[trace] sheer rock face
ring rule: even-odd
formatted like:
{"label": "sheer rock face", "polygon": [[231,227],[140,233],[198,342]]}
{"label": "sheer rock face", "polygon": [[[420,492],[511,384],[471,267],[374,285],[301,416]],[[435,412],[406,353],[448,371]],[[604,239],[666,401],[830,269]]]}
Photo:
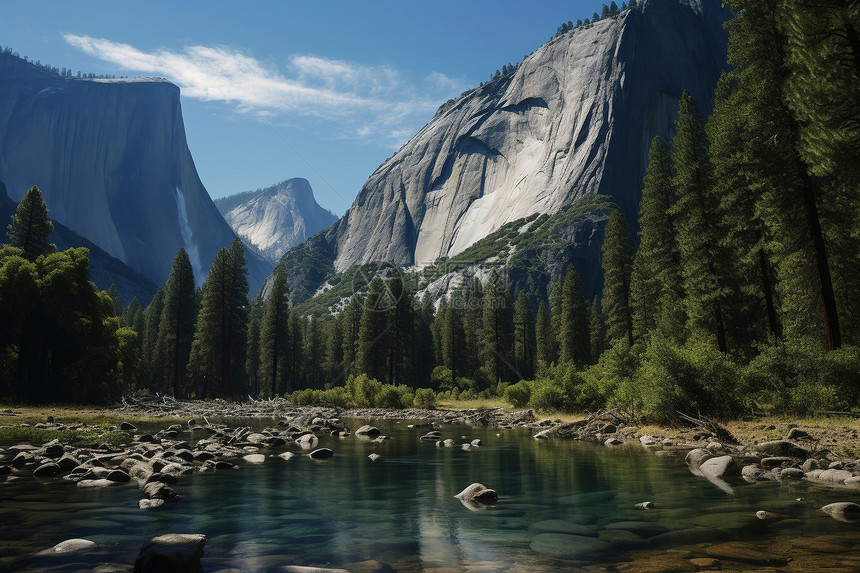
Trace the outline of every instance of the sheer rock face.
{"label": "sheer rock face", "polygon": [[336,222],[337,217],[322,207],[316,202],[309,182],[302,178],[294,178],[277,184],[265,189],[245,202],[222,213],[228,223],[243,240],[255,246],[271,261],[276,262],[289,249]]}
{"label": "sheer rock face", "polygon": [[341,271],[356,263],[386,261],[402,265],[425,265],[442,256],[453,256],[507,222],[538,212],[551,213],[589,193],[609,194],[620,203],[629,221],[635,221],[650,141],[657,135],[670,139],[681,91],[688,90],[706,112],[711,108],[715,84],[726,63],[726,35],[721,25],[727,16],[717,0],[646,0],[641,7],[553,39],[525,59],[515,72],[478,88],[444,106],[419,133],[372,174],[343,218],[325,234],[336,255],[335,267]]}
{"label": "sheer rock face", "polygon": [[[178,87],[164,80],[89,80],[57,77],[11,55],[0,53],[0,179],[5,182],[11,199],[18,201],[32,185],[40,186],[51,217],[161,285],[167,279],[175,253],[183,246],[189,254],[198,283],[204,279],[219,248],[229,247],[235,236],[214,205],[199,178],[186,141]],[[267,271],[267,266],[249,256],[249,283],[259,286]]]}

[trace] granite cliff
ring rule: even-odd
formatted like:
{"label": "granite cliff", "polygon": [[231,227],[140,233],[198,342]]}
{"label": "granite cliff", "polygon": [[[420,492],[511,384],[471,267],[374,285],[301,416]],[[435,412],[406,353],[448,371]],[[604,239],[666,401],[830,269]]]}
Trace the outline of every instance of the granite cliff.
{"label": "granite cliff", "polygon": [[302,178],[293,178],[256,191],[242,193],[223,198],[215,199],[215,203],[229,225],[246,243],[250,243],[262,252],[266,258],[274,263],[289,249],[336,222],[337,217],[316,202],[309,182]]}
{"label": "granite cliff", "polygon": [[[0,180],[5,181],[10,197],[17,202],[33,184],[40,187],[53,219],[159,284],[166,280],[176,251],[184,247],[189,254],[198,283],[204,279],[219,248],[229,246],[235,236],[211,200],[199,178],[186,141],[178,87],[162,79],[122,80],[94,80],[59,77],[9,54],[0,54]],[[249,280],[253,293],[271,269],[271,265],[249,252]]]}
{"label": "granite cliff", "polygon": [[369,177],[348,212],[316,242],[319,249],[328,252],[339,272],[361,263],[384,261],[398,265],[422,267],[442,257],[454,256],[507,223],[538,213],[552,214],[588,195],[606,195],[620,205],[631,224],[635,221],[650,142],[654,136],[671,137],[679,97],[686,88],[706,112],[711,108],[715,84],[726,63],[726,34],[721,24],[728,16],[717,0],[644,0],[637,8],[557,36],[524,59],[514,72],[472,90],[443,106],[425,127]]}

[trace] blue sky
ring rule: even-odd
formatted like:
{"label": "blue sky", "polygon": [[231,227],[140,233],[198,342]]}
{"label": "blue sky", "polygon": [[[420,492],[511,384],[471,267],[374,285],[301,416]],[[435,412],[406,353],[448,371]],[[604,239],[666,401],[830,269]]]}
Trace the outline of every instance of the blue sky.
{"label": "blue sky", "polygon": [[529,6],[520,1],[469,0],[329,2],[250,1],[245,3],[194,0],[165,2],[4,0],[0,6],[0,44],[40,62],[79,71],[130,77],[162,76],[180,85],[188,143],[202,181],[214,198],[267,185],[292,177],[308,178],[321,205],[341,215],[348,207],[368,176],[431,118],[440,104],[485,80],[505,63],[516,63],[551,37],[562,22],[589,17],[602,6],[603,1],[552,0]]}

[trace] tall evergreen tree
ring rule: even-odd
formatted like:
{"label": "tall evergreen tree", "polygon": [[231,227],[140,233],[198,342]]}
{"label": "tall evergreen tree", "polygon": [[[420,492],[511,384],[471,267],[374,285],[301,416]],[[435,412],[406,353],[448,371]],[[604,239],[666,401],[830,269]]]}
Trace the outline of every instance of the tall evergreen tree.
{"label": "tall evergreen tree", "polygon": [[57,247],[49,242],[49,235],[55,229],[47,214],[47,207],[39,188],[33,185],[19,203],[7,229],[7,235],[12,246],[22,249],[27,260],[35,261],[38,256],[48,254],[55,251]]}
{"label": "tall evergreen tree", "polygon": [[164,295],[164,286],[157,289],[152,299],[144,311],[144,329],[142,337],[142,348],[139,379],[138,384],[139,388],[147,388],[154,389],[159,382],[161,372],[157,365],[157,355],[156,351],[161,317],[163,311]]}
{"label": "tall evergreen tree", "polygon": [[211,270],[204,283],[201,305],[191,349],[189,368],[198,384],[202,397],[208,395],[210,382],[215,383],[222,396],[232,398],[243,380],[246,360],[247,292],[246,264],[242,245],[237,238],[230,250],[222,249],[216,254]]}
{"label": "tall evergreen tree", "polygon": [[640,243],[633,261],[631,284],[631,295],[634,336],[640,338],[655,330],[660,324],[663,335],[683,339],[686,321],[682,303],[683,295],[681,272],[681,259],[677,244],[675,219],[671,214],[676,198],[673,183],[672,159],[667,144],[659,137],[655,137],[651,144],[639,212]]}
{"label": "tall evergreen tree", "polygon": [[309,316],[305,321],[305,330],[303,354],[304,364],[303,370],[304,370],[308,387],[316,389],[321,389],[322,373],[322,364],[324,357],[324,347],[320,332],[318,321],[315,317]]}
{"label": "tall evergreen tree", "polygon": [[462,354],[462,363],[463,375],[473,379],[480,377],[482,341],[484,296],[482,283],[478,277],[473,277],[466,293],[462,298],[465,304],[465,309],[463,313],[465,344]]}
{"label": "tall evergreen tree", "polygon": [[677,200],[672,209],[675,217],[685,296],[684,300],[691,332],[713,337],[717,347],[722,353],[727,351],[726,328],[726,304],[729,295],[726,274],[721,267],[729,262],[718,250],[722,235],[716,215],[718,211],[712,192],[712,179],[703,120],[692,97],[685,91],[681,97],[676,125],[676,135],[673,140],[674,186],[677,192]]}
{"label": "tall evergreen tree", "polygon": [[160,389],[172,392],[175,397],[183,396],[186,375],[197,312],[197,297],[192,267],[186,251],[182,247],[175,257],[165,289],[163,307],[158,330],[158,339],[156,345],[156,360],[161,370],[161,381],[167,384]]}
{"label": "tall evergreen tree", "polygon": [[344,344],[344,334],[343,332],[345,320],[342,314],[329,321],[326,335],[323,339],[325,347],[325,358],[323,366],[323,376],[326,386],[332,386],[345,379],[344,370],[344,356],[343,352]]}
{"label": "tall evergreen tree", "polygon": [[434,340],[432,330],[434,319],[434,308],[433,301],[426,292],[414,314],[412,345],[415,364],[416,387],[430,387],[430,376],[434,366]]}
{"label": "tall evergreen tree", "polygon": [[259,358],[261,387],[268,397],[277,396],[292,390],[289,377],[291,355],[289,293],[285,268],[280,263],[276,268],[269,296],[266,300],[260,328]]}
{"label": "tall evergreen tree", "polygon": [[606,336],[611,341],[626,338],[629,344],[633,345],[633,327],[630,300],[630,285],[632,265],[631,240],[624,218],[620,210],[615,210],[611,214],[605,230],[605,236],[602,248],[602,264],[604,272],[604,282],[602,308],[606,318]]}
{"label": "tall evergreen tree", "polygon": [[402,384],[414,376],[414,360],[411,352],[413,331],[412,296],[404,287],[402,277],[396,271],[387,281],[386,296],[389,297],[388,308],[386,315],[386,325],[388,344],[388,374],[387,379],[389,384]]}
{"label": "tall evergreen tree", "polygon": [[561,289],[561,304],[559,326],[559,362],[564,363],[587,364],[590,360],[590,342],[587,303],[585,299],[585,291],[584,286],[573,264],[569,263]]}
{"label": "tall evergreen tree", "polygon": [[546,301],[542,300],[539,305],[536,322],[536,359],[546,365],[557,362],[557,354],[555,350],[557,347],[557,338],[553,331],[549,308]]}
{"label": "tall evergreen tree", "polygon": [[370,282],[360,322],[358,345],[358,371],[378,380],[384,380],[387,373],[388,346],[386,317],[387,303],[385,296],[385,286],[381,278],[377,276]]}
{"label": "tall evergreen tree", "polygon": [[514,345],[515,367],[521,379],[532,379],[535,370],[534,366],[537,352],[536,347],[535,325],[531,306],[528,294],[524,291],[520,291],[515,304],[514,325]]}
{"label": "tall evergreen tree", "polygon": [[466,333],[464,327],[464,308],[466,296],[462,289],[455,289],[450,295],[450,299],[440,309],[439,318],[441,322],[441,364],[450,370],[453,378],[466,375],[467,358],[462,351],[466,343]]}
{"label": "tall evergreen tree", "polygon": [[595,296],[590,306],[589,313],[589,326],[591,359],[593,363],[597,363],[605,349],[606,341],[606,324],[604,314],[603,314],[600,300]]}
{"label": "tall evergreen tree", "polygon": [[248,380],[249,390],[252,396],[259,397],[261,393],[260,374],[260,349],[261,317],[254,313],[252,313],[248,323],[247,336],[247,348],[245,368],[246,376]]}
{"label": "tall evergreen tree", "polygon": [[344,377],[358,373],[357,366],[358,353],[357,355],[360,326],[363,304],[359,294],[354,294],[347,305],[342,314],[343,320],[343,361]]}
{"label": "tall evergreen tree", "polygon": [[483,331],[483,365],[482,369],[485,381],[492,385],[500,381],[510,381],[516,376],[512,367],[514,363],[513,326],[513,305],[509,287],[504,279],[494,270],[488,278],[484,288]]}

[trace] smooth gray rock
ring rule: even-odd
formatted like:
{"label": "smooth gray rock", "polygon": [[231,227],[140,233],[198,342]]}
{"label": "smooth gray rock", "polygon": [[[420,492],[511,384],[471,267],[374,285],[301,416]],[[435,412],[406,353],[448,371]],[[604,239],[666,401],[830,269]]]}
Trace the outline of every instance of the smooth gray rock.
{"label": "smooth gray rock", "polygon": [[372,453],[367,456],[370,460],[374,462],[382,458],[382,456],[376,453]]}
{"label": "smooth gray rock", "polygon": [[701,464],[699,469],[704,477],[709,479],[736,476],[741,473],[731,456],[726,455],[708,459]]}
{"label": "smooth gray rock", "polygon": [[69,556],[98,550],[99,546],[94,542],[90,540],[76,538],[61,542],[50,548],[40,552],[36,555],[43,556],[58,555]]}
{"label": "smooth gray rock", "polygon": [[119,429],[123,431],[133,431],[131,432],[137,431],[137,427],[132,424],[129,422],[124,421],[120,424]]}
{"label": "smooth gray rock", "polygon": [[295,178],[278,183],[249,196],[243,195],[241,203],[235,204],[238,198],[228,197],[213,200],[226,221],[239,236],[259,249],[271,262],[276,263],[288,249],[304,241],[311,236],[329,227],[336,221],[337,217],[316,202],[309,182],[302,178]]}
{"label": "smooth gray rock", "polygon": [[195,573],[203,571],[201,561],[207,536],[200,534],[177,534],[173,533],[159,536],[152,539],[142,547],[134,566],[134,573],[151,573],[172,572]]}
{"label": "smooth gray rock", "polygon": [[[513,73],[476,88],[442,106],[423,129],[370,176],[345,215],[314,242],[322,251],[335,254],[335,269],[343,271],[360,262],[385,261],[401,265],[424,264],[459,253],[504,224],[533,213],[553,213],[586,194],[599,193],[616,198],[629,220],[635,220],[650,142],[656,135],[671,140],[680,93],[687,88],[706,114],[710,108],[717,79],[726,65],[726,34],[721,24],[728,16],[717,0],[701,0],[694,2],[667,1],[643,3],[641,10],[631,10],[553,39],[525,58]],[[582,277],[590,293],[598,280],[599,243],[592,233],[601,233],[602,223],[576,239],[589,272]]]}
{"label": "smooth gray rock", "polygon": [[305,434],[294,441],[300,447],[305,450],[310,450],[316,447],[319,443],[319,439],[315,435],[311,434]]}
{"label": "smooth gray rock", "polygon": [[40,466],[34,470],[33,475],[35,477],[52,477],[62,472],[62,468],[56,463],[50,462]]}
{"label": "smooth gray rock", "polygon": [[[5,181],[10,197],[17,201],[37,182],[54,219],[160,285],[168,278],[173,259],[180,248],[187,250],[197,281],[204,280],[219,249],[230,244],[235,235],[218,211],[201,182],[187,144],[177,86],[163,79],[88,80],[59,78],[9,54],[0,54],[0,181]],[[256,292],[271,268],[270,264],[248,251],[250,291]]]}
{"label": "smooth gray rock", "polygon": [[825,512],[838,521],[849,522],[856,522],[860,521],[860,504],[849,502],[835,502],[822,507],[821,511]]}
{"label": "smooth gray rock", "polygon": [[373,438],[377,437],[380,433],[379,429],[371,425],[364,425],[354,431],[357,436],[365,436]]}
{"label": "smooth gray rock", "polygon": [[795,457],[803,459],[808,458],[811,452],[808,449],[797,444],[786,440],[774,440],[757,444],[756,447],[761,453],[773,456],[780,456]]}
{"label": "smooth gray rock", "polygon": [[320,448],[313,451],[308,454],[310,458],[319,460],[328,459],[334,456],[334,452],[328,448]]}
{"label": "smooth gray rock", "polygon": [[496,491],[476,482],[470,485],[453,497],[458,499],[468,508],[474,510],[479,509],[483,509],[483,506],[495,504],[498,500],[498,495]]}
{"label": "smooth gray rock", "polygon": [[243,456],[243,460],[248,463],[253,464],[261,464],[265,462],[266,456],[262,454],[251,454]]}
{"label": "smooth gray rock", "polygon": [[290,565],[285,566],[279,566],[267,569],[264,573],[351,573],[345,569],[333,568],[324,568]]}
{"label": "smooth gray rock", "polygon": [[139,500],[138,505],[139,508],[145,510],[153,510],[161,508],[165,502],[163,499],[150,499],[147,498]]}
{"label": "smooth gray rock", "polygon": [[685,461],[692,474],[699,476],[703,475],[700,468],[703,462],[710,458],[712,454],[706,450],[701,448],[699,448],[689,451],[685,457]]}

